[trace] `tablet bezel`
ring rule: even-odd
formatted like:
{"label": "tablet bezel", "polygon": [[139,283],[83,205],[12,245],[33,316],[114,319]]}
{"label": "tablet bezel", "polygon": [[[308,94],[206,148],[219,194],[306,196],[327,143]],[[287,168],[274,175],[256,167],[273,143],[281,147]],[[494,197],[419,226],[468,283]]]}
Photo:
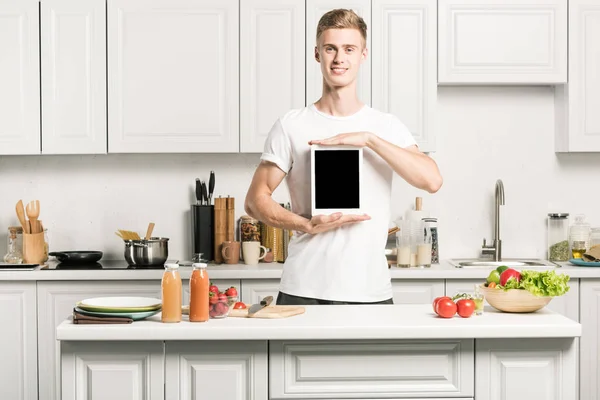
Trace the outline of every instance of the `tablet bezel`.
{"label": "tablet bezel", "polygon": [[[319,215],[330,215],[335,213],[352,214],[363,214],[362,209],[363,205],[362,192],[363,157],[363,148],[359,147],[342,145],[329,146],[315,145],[311,145],[311,208],[312,216]],[[347,209],[335,209],[325,208],[317,209],[316,206],[315,173],[315,151],[327,151],[350,150],[357,151],[359,159],[358,158],[359,168],[358,172],[359,192],[359,208]]]}

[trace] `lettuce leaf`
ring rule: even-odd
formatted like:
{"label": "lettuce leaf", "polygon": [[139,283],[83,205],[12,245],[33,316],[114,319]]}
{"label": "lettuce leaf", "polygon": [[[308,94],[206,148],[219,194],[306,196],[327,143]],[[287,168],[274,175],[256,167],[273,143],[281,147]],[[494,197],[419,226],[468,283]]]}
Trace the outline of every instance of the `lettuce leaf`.
{"label": "lettuce leaf", "polygon": [[561,296],[568,292],[570,288],[567,283],[570,279],[569,275],[563,274],[558,275],[554,270],[543,271],[523,270],[521,273],[521,278],[519,283],[515,279],[511,279],[501,288],[505,290],[512,289],[522,289],[527,290],[533,294],[540,297],[547,296]]}

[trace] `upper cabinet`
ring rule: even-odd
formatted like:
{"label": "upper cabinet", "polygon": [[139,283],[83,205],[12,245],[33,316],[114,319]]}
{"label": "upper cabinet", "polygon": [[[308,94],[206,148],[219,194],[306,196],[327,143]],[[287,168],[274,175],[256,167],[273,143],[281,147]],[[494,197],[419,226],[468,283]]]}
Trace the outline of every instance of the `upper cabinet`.
{"label": "upper cabinet", "polygon": [[556,106],[555,113],[557,120],[555,146],[557,152],[600,152],[600,36],[600,2],[596,0],[569,0],[569,84],[556,88]]}
{"label": "upper cabinet", "polygon": [[150,153],[239,152],[239,29],[238,0],[108,0],[108,150],[112,153]]}
{"label": "upper cabinet", "polygon": [[371,32],[372,38],[371,56],[372,60],[372,102],[375,109],[396,115],[408,128],[423,151],[435,151],[434,119],[437,94],[436,70],[437,66],[437,48],[436,44],[437,0],[422,0],[418,2],[407,0],[373,0]]}
{"label": "upper cabinet", "polygon": [[10,0],[0,2],[0,155],[11,154],[39,154],[41,149],[40,140],[40,80],[39,57],[39,7],[38,0]]}
{"label": "upper cabinet", "polygon": [[240,75],[240,149],[242,153],[262,152],[265,140],[275,121],[289,110],[305,107],[305,0],[242,0],[240,4]]}
{"label": "upper cabinet", "polygon": [[41,4],[41,20],[42,112],[42,154],[101,154],[107,152],[106,101],[106,9],[104,0],[43,0]]}
{"label": "upper cabinet", "polygon": [[[314,51],[316,44],[316,31],[319,20],[326,12],[336,8],[344,8],[353,10],[364,19],[368,29],[367,36],[367,48],[371,49],[371,39],[369,31],[372,27],[371,20],[371,0],[306,0],[306,105],[310,105],[316,101],[321,97],[323,85],[321,69],[321,64],[317,62],[314,56]],[[371,59],[369,55],[361,64],[357,84],[358,99],[367,105],[371,105]]]}
{"label": "upper cabinet", "polygon": [[438,79],[440,84],[548,84],[565,83],[567,79],[567,0],[465,0],[439,0],[439,60]]}

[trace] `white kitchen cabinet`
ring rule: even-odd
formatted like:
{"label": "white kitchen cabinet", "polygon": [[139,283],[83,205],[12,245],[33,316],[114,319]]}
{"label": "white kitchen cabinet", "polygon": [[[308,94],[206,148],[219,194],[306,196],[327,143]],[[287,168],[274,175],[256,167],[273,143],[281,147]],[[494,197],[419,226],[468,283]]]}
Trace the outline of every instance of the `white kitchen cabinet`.
{"label": "white kitchen cabinet", "polygon": [[60,342],[61,349],[62,383],[62,400],[114,400],[118,399],[137,400],[164,400],[164,361],[163,342],[113,342],[109,344],[110,352],[107,352],[107,344],[103,342]]}
{"label": "white kitchen cabinet", "polygon": [[[580,279],[571,279],[569,282],[570,289],[565,295],[553,298],[549,304],[546,307],[551,310],[567,317],[575,321],[579,322],[579,291]],[[446,280],[446,295],[451,297],[459,293],[474,293],[474,285],[484,283],[486,279],[475,280],[470,279],[466,280]]]}
{"label": "white kitchen cabinet", "polygon": [[439,0],[438,77],[440,84],[555,84],[567,82],[567,0],[529,0],[525,3],[521,0]]}
{"label": "white kitchen cabinet", "polygon": [[239,151],[239,12],[237,0],[108,0],[108,149],[109,153],[187,153],[202,152],[222,153]]}
{"label": "white kitchen cabinet", "polygon": [[264,297],[273,296],[273,305],[276,302],[279,291],[280,283],[279,279],[255,279],[250,280],[243,280],[241,284],[241,301],[247,304],[258,304]]}
{"label": "white kitchen cabinet", "polygon": [[600,86],[600,40],[600,3],[596,0],[569,0],[569,75],[568,84],[556,87],[555,106],[556,125],[555,136],[555,148],[557,152],[600,152]]}
{"label": "white kitchen cabinet", "polygon": [[0,352],[2,356],[0,360],[0,398],[15,400],[38,400],[37,340],[36,295],[36,285],[35,281],[20,282],[16,281],[1,281],[0,286],[0,313],[3,319],[0,337]]}
{"label": "white kitchen cabinet", "polygon": [[598,323],[600,312],[600,279],[582,279],[580,287],[580,322],[582,325],[582,335],[580,339],[580,398],[587,400],[600,400],[600,331]]}
{"label": "white kitchen cabinet", "polygon": [[[232,286],[238,288],[238,297],[240,296],[241,284],[241,280],[212,280],[211,278],[211,282],[219,288],[219,290],[224,292],[228,288]],[[189,280],[182,280],[183,297],[182,301],[184,305],[188,305],[190,300],[190,293]]]}
{"label": "white kitchen cabinet", "polygon": [[56,327],[70,315],[71,315],[77,301],[92,297],[111,296],[136,296],[161,298],[161,292],[160,281],[47,281],[38,283],[37,289],[38,325],[38,370],[44,372],[39,374],[39,400],[56,400],[61,399],[60,394],[59,344],[56,340]]}
{"label": "white kitchen cabinet", "polygon": [[42,154],[101,154],[107,152],[106,103],[106,9],[105,0],[43,0],[41,4],[41,24],[42,108]]}
{"label": "white kitchen cabinet", "polygon": [[435,151],[435,109],[437,101],[437,0],[421,0],[417,2],[410,0],[373,0],[371,32],[372,38],[372,46],[370,55],[372,60],[372,100],[373,108],[395,115],[405,124],[417,142],[422,152]]}
{"label": "white kitchen cabinet", "polygon": [[166,342],[165,348],[166,360],[166,372],[165,387],[166,399],[224,399],[231,400],[268,399],[268,380],[267,341],[190,341],[179,341],[177,342]]}
{"label": "white kitchen cabinet", "polygon": [[355,340],[337,341],[290,341],[269,341],[269,382],[271,399],[341,398],[418,397],[471,397],[474,393],[474,361],[473,340],[455,340],[421,341],[410,340],[396,341],[359,341]]}
{"label": "white kitchen cabinet", "polygon": [[[475,346],[476,350],[475,363],[477,370],[475,377],[475,399],[480,400],[522,400],[577,399],[577,355],[573,337],[556,339],[500,339],[476,340]],[[582,395],[581,399],[592,399]]]}
{"label": "white kitchen cabinet", "polygon": [[276,120],[290,110],[305,107],[305,0],[245,0],[240,2],[240,77],[240,152],[245,153],[262,152],[267,135]]}
{"label": "white kitchen cabinet", "polygon": [[395,304],[418,304],[431,303],[437,296],[444,296],[445,291],[444,280],[392,280],[393,299]]}
{"label": "white kitchen cabinet", "polygon": [[40,154],[41,147],[40,140],[40,77],[39,54],[39,0],[9,0],[0,2],[0,50],[2,54],[0,58],[0,155],[11,154]]}
{"label": "white kitchen cabinet", "polygon": [[[321,70],[321,64],[315,60],[314,51],[316,44],[316,31],[319,20],[325,13],[333,9],[340,8],[352,9],[360,16],[364,19],[368,29],[367,34],[367,48],[371,49],[371,35],[368,33],[371,28],[371,0],[306,0],[306,105],[310,105],[319,99],[322,95],[323,81]],[[357,92],[359,100],[368,105],[371,105],[371,59],[369,54],[361,65],[357,82]]]}

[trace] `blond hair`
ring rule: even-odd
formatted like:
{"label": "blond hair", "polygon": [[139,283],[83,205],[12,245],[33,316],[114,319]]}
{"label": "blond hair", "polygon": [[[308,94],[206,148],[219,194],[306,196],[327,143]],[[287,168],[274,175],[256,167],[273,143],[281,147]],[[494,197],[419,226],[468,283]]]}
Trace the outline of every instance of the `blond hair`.
{"label": "blond hair", "polygon": [[320,19],[317,26],[316,39],[318,44],[319,38],[324,31],[330,29],[358,29],[363,39],[363,46],[366,46],[367,36],[367,26],[363,18],[357,15],[353,10],[347,9],[334,9],[324,14]]}

